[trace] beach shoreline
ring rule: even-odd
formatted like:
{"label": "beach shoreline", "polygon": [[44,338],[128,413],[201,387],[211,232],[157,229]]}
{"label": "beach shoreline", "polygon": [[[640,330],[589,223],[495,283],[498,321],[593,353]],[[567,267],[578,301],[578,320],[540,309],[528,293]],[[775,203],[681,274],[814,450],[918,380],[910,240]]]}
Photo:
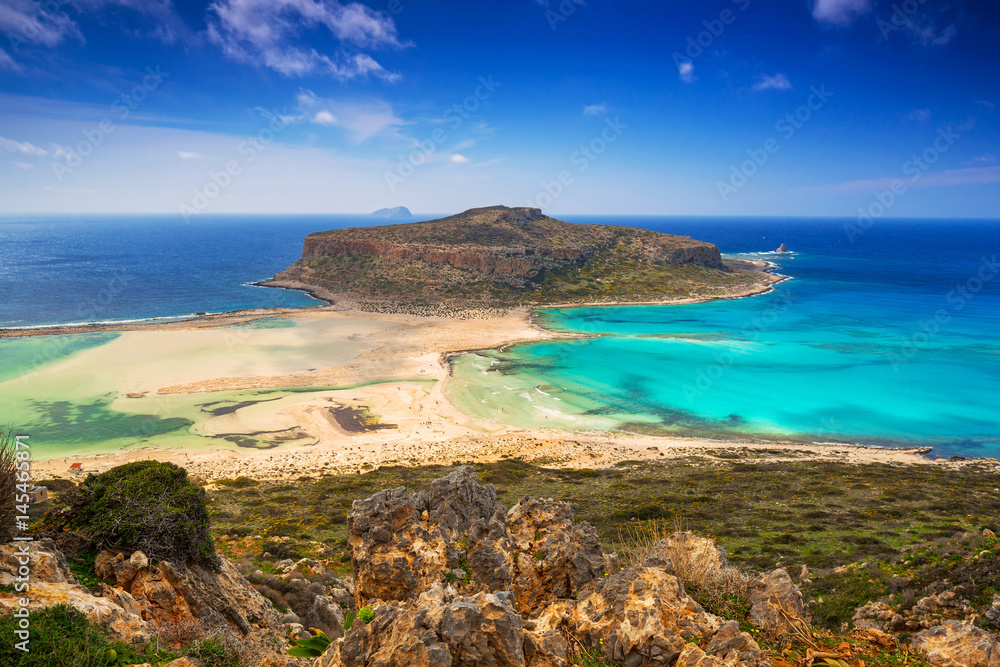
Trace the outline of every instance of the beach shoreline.
{"label": "beach shoreline", "polygon": [[[301,399],[287,400],[270,413],[257,406],[235,409],[234,415],[206,420],[196,428],[217,437],[278,433],[297,429],[310,435],[307,444],[271,449],[255,449],[227,446],[211,449],[143,447],[81,456],[55,456],[33,462],[36,478],[71,477],[70,463],[82,463],[83,471],[101,471],[128,461],[152,458],[179,463],[206,480],[237,476],[280,479],[325,472],[361,470],[380,465],[415,465],[461,461],[484,462],[514,457],[560,466],[611,466],[626,459],[682,459],[696,452],[739,451],[752,460],[754,451],[787,450],[800,460],[849,460],[860,464],[880,462],[944,465],[927,458],[927,448],[897,449],[844,444],[821,444],[755,437],[698,437],[517,427],[467,416],[446,398],[446,389],[453,378],[453,358],[469,352],[506,349],[517,344],[559,339],[588,338],[593,334],[556,331],[536,322],[540,309],[626,305],[676,305],[750,296],[733,294],[722,297],[630,304],[571,304],[513,309],[500,316],[486,312],[480,320],[351,310],[343,303],[304,309],[261,309],[203,316],[194,320],[36,330],[0,331],[0,335],[14,336],[123,331],[128,339],[117,353],[126,355],[152,333],[176,346],[182,361],[188,345],[223,331],[227,337],[239,331],[241,345],[259,336],[261,344],[301,346],[304,339],[320,339],[328,346],[361,344],[351,355],[328,367],[305,369],[292,364],[253,374],[233,374],[224,369],[185,368],[185,363],[172,364],[169,378],[156,368],[141,376],[142,383],[118,387],[119,400],[130,409],[141,410],[142,401],[165,401],[172,397],[249,390],[302,389]],[[383,425],[371,431],[348,432],[332,418],[337,410],[371,411]],[[265,319],[292,320],[293,328],[260,332],[239,326]],[[751,292],[764,295],[786,276]]]}

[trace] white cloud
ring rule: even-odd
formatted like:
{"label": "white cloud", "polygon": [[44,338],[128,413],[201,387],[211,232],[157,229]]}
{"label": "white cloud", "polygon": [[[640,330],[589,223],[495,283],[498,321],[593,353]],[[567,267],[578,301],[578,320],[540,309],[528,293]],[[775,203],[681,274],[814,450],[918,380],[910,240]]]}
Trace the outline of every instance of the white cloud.
{"label": "white cloud", "polygon": [[11,160],[10,163],[19,169],[23,170],[27,170],[34,169],[34,165],[27,163],[14,160]]}
{"label": "white cloud", "polygon": [[844,26],[848,25],[860,16],[868,12],[871,8],[870,0],[815,0],[812,12],[813,17],[819,22],[833,25]]}
{"label": "white cloud", "polygon": [[779,74],[771,75],[763,74],[758,77],[757,83],[752,86],[752,90],[756,91],[775,90],[790,90],[793,86],[785,74]]}
{"label": "white cloud", "polygon": [[397,134],[397,128],[403,125],[404,121],[397,117],[389,104],[381,100],[363,100],[347,102],[317,97],[311,90],[301,89],[296,98],[300,115],[296,120],[301,122],[307,119],[314,123],[342,128],[348,132],[357,144],[379,134]]}
{"label": "white cloud", "polygon": [[929,109],[925,109],[914,109],[903,115],[903,120],[908,122],[925,123],[932,119],[932,113]]}
{"label": "white cloud", "polygon": [[204,159],[204,156],[201,154],[196,152],[178,151],[177,153],[179,157],[183,160],[197,160]]}
{"label": "white cloud", "polygon": [[267,67],[287,76],[302,76],[323,73],[342,79],[372,76],[388,81],[399,80],[399,75],[387,71],[369,55],[364,53],[347,53],[344,49],[332,58],[297,39],[301,29],[324,28],[342,43],[358,48],[403,47],[397,35],[395,24],[390,17],[356,2],[342,4],[337,0],[217,0],[209,6],[208,36],[211,40],[222,48],[224,54],[232,60]]}
{"label": "white cloud", "polygon": [[48,154],[46,150],[27,142],[20,142],[0,137],[0,150],[10,153],[18,153],[26,155],[42,157]]}
{"label": "white cloud", "polygon": [[[71,36],[83,41],[82,36],[75,22],[67,14],[56,11],[47,11],[42,2],[34,0],[5,0],[0,5],[0,33],[4,33],[12,46],[25,43],[30,44],[39,44],[49,47],[54,47],[67,37]],[[44,3],[58,8],[59,3]]]}
{"label": "white cloud", "polygon": [[973,158],[973,162],[990,164],[996,162],[996,156],[988,153],[983,155],[979,156]]}
{"label": "white cloud", "polygon": [[312,120],[313,123],[325,125],[337,125],[337,118],[329,111],[323,110],[316,113]]}
{"label": "white cloud", "polygon": [[453,150],[457,152],[465,149],[474,147],[476,145],[476,141],[472,139],[468,139],[461,142],[454,146]]}
{"label": "white cloud", "polygon": [[693,63],[689,62],[683,62],[678,65],[678,68],[680,80],[686,83],[693,83],[695,80]]}
{"label": "white cloud", "polygon": [[469,161],[467,157],[456,153],[451,156],[451,161],[457,163],[466,163]]}
{"label": "white cloud", "polygon": [[604,115],[607,111],[608,108],[606,103],[601,103],[599,104],[587,105],[583,107],[583,113],[586,115],[590,115],[597,116]]}

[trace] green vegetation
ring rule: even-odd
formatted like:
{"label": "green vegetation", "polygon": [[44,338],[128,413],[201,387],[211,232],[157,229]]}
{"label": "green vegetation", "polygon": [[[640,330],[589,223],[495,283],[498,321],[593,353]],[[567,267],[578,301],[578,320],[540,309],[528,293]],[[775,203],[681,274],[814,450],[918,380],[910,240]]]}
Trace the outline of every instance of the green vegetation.
{"label": "green vegetation", "polygon": [[375,616],[373,611],[370,606],[364,606],[358,611],[357,618],[367,624],[369,624],[373,621]]}
{"label": "green vegetation", "polygon": [[240,667],[239,658],[217,637],[208,638],[173,650],[152,641],[140,646],[110,640],[80,612],[67,605],[58,605],[31,613],[30,652],[25,653],[15,648],[17,619],[10,615],[0,617],[0,635],[6,639],[0,645],[0,664],[23,667],[104,667],[144,663],[161,664],[185,655],[201,661],[205,667]]}
{"label": "green vegetation", "polygon": [[[736,449],[669,461],[632,462],[624,466],[592,471],[547,468],[512,459],[476,466],[482,481],[496,484],[500,500],[509,507],[526,495],[571,502],[577,519],[594,525],[606,546],[620,547],[620,529],[635,520],[681,521],[686,528],[714,537],[727,549],[734,564],[762,570],[780,565],[787,567],[831,568],[868,559],[897,560],[905,549],[967,531],[998,528],[1000,476],[985,466],[952,470],[936,466],[908,466],[881,464],[859,466],[830,462],[779,460],[796,456],[794,451],[757,452],[764,459],[751,463],[739,460],[750,452]],[[263,482],[247,490],[218,488],[210,494],[210,513],[218,533],[226,534],[239,525],[259,536],[287,532],[299,539],[346,546],[346,518],[352,502],[388,487],[427,488],[432,480],[450,473],[452,466],[387,466],[361,474],[319,476],[310,483]]]}
{"label": "green vegetation", "polygon": [[14,432],[8,428],[0,426],[0,545],[9,541],[14,537],[15,517],[19,513],[16,508],[19,492],[27,489],[17,489],[18,482],[17,457],[16,452],[17,444]]}
{"label": "green vegetation", "polygon": [[139,549],[151,558],[201,563],[211,566],[217,565],[213,542],[209,532],[209,521],[204,490],[189,481],[186,470],[173,464],[153,461],[139,461],[116,467],[102,474],[88,476],[77,488],[65,491],[60,496],[57,510],[46,515],[46,527],[57,530],[72,529],[87,534],[93,541],[95,550],[107,548],[131,552]]}
{"label": "green vegetation", "polygon": [[293,647],[289,649],[288,654],[293,657],[312,658],[319,657],[325,650],[331,642],[324,632],[320,631],[305,639],[300,639],[296,641]]}

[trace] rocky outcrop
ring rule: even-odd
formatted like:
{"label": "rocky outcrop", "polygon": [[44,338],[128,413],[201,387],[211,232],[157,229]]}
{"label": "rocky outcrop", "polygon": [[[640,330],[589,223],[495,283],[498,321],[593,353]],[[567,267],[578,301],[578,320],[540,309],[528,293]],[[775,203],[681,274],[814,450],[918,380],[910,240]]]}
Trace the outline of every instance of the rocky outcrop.
{"label": "rocky outcrop", "polygon": [[[223,634],[239,637],[242,642],[259,648],[261,654],[280,658],[285,665],[284,651],[265,635],[284,635],[281,617],[268,600],[261,596],[227,559],[220,558],[218,570],[199,565],[176,564],[163,561],[152,567],[142,551],[129,555],[107,551],[101,552],[95,559],[95,574],[106,581],[91,591],[77,583],[62,553],[50,539],[30,543],[31,569],[30,609],[40,609],[59,604],[69,604],[115,639],[140,645],[161,632],[187,628],[199,636]],[[10,583],[16,579],[20,565],[19,543],[0,546],[0,583]],[[15,610],[22,595],[16,593],[0,593],[0,613]],[[343,618],[337,611],[317,610],[342,626]]]}
{"label": "rocky outcrop", "polygon": [[[761,667],[769,663],[753,638],[733,623],[705,611],[686,591],[673,569],[696,559],[717,574],[729,569],[726,553],[711,540],[683,532],[665,539],[643,566],[610,569],[616,558],[603,552],[593,527],[575,523],[570,505],[524,498],[508,511],[498,502],[494,487],[477,483],[474,469],[462,466],[421,494],[400,488],[383,491],[354,504],[347,521],[355,571],[356,607],[369,606],[375,616],[368,625],[360,620],[317,661],[321,667],[357,665],[512,665],[528,667],[566,667],[576,658],[579,644],[615,664],[667,667],[680,664]],[[798,591],[781,587],[779,582],[766,588],[766,593],[778,597]]]}
{"label": "rocky outcrop", "polygon": [[534,610],[560,597],[569,597],[574,591],[604,573],[605,557],[595,531],[586,523],[574,525],[571,507],[565,503],[541,503],[527,498],[509,511],[497,500],[494,487],[478,485],[473,468],[461,467],[443,479],[435,480],[428,492],[414,494],[400,488],[380,492],[365,500],[355,502],[347,519],[355,574],[356,603],[359,608],[371,600],[398,601],[413,599],[425,591],[452,582],[470,594],[481,591],[511,591],[521,612]]}
{"label": "rocky outcrop", "polygon": [[921,632],[912,637],[912,646],[935,667],[1000,667],[1000,643],[993,634],[976,627],[969,621],[949,621]]}
{"label": "rocky outcrop", "polygon": [[400,665],[419,667],[450,665],[454,667],[521,667],[525,666],[522,619],[513,608],[510,595],[481,593],[471,596],[457,595],[453,589],[445,590],[439,587],[422,593],[418,598],[399,605],[377,603],[373,606],[374,620],[369,624],[358,622],[344,640],[334,643],[316,663],[317,667],[394,667]]}

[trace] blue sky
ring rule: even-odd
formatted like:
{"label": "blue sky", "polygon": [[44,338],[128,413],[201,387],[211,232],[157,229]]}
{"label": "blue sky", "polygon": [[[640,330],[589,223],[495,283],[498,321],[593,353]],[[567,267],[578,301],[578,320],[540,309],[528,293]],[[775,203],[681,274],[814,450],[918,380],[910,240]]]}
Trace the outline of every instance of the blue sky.
{"label": "blue sky", "polygon": [[858,216],[1000,217],[1000,6],[989,0],[724,0],[685,2],[670,0],[379,0],[360,2],[325,0],[0,0],[0,212],[165,212],[193,216],[200,212],[361,212],[402,204],[417,212],[448,212],[497,203],[539,206],[550,213],[723,215]]}

